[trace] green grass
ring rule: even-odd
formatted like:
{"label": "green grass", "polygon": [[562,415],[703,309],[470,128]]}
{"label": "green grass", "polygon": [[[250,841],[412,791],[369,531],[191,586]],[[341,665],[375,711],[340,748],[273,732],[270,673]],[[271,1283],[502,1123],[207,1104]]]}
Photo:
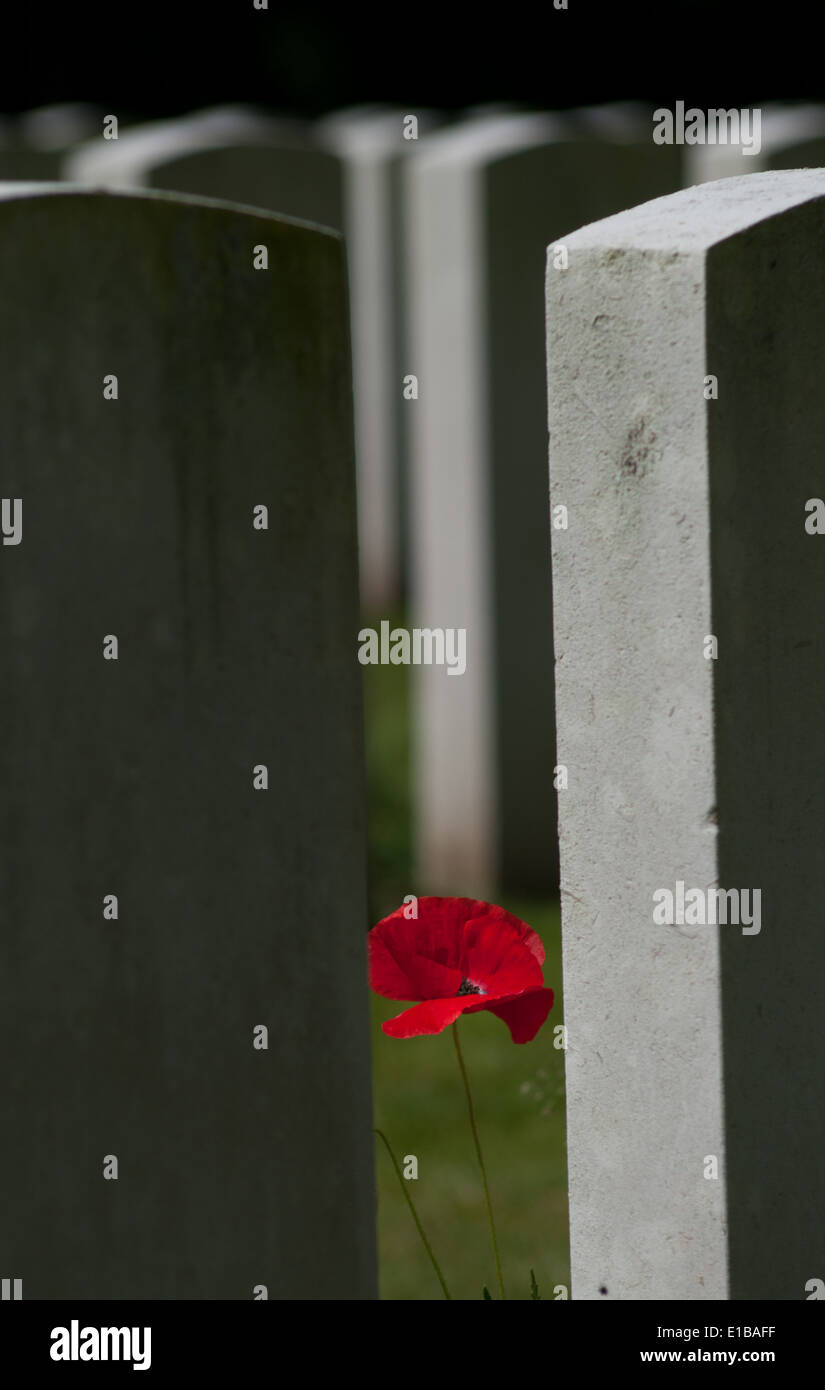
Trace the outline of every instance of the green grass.
{"label": "green grass", "polygon": [[[508,898],[500,903],[534,927],[546,948],[545,979],[557,995],[547,1023],[532,1044],[514,1045],[504,1023],[487,1013],[468,1016],[459,1024],[491,1194],[508,1299],[530,1299],[530,1270],[534,1268],[541,1297],[550,1301],[558,1284],[569,1285],[562,1051],[554,1047],[554,1025],[562,1022],[560,932],[558,902]],[[372,996],[375,1125],[385,1132],[400,1163],[407,1154],[418,1158],[418,1180],[406,1183],[453,1299],[481,1299],[484,1284],[498,1297],[485,1203],[451,1031],[436,1036],[394,1041],[381,1032],[381,1023],[399,1012],[405,1005]],[[370,819],[370,909],[373,922],[394,909],[416,886],[412,883],[409,778],[409,670],[405,667],[364,667]],[[442,1299],[443,1295],[404,1198],[385,1147],[376,1136],[381,1297],[390,1300]],[[402,615],[390,619],[402,626]]]}

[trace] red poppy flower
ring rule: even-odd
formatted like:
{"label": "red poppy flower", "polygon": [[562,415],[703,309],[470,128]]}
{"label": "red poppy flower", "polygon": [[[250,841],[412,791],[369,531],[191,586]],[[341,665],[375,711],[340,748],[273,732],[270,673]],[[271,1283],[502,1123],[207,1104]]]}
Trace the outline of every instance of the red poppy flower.
{"label": "red poppy flower", "polygon": [[418,919],[405,918],[403,906],[373,927],[368,936],[370,985],[377,994],[390,999],[422,1001],[381,1026],[388,1036],[401,1038],[440,1033],[463,1013],[490,1011],[506,1023],[515,1043],[531,1042],[546,1019],[553,1002],[553,991],[544,985],[542,967],[545,952],[539,937],[530,927],[498,906],[466,898],[422,897],[418,899]]}

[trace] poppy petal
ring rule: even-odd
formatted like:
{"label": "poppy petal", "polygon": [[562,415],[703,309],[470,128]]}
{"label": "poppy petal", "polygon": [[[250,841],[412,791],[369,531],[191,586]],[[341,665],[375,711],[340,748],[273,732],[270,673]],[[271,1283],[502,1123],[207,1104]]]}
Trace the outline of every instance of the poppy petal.
{"label": "poppy petal", "polygon": [[544,978],[541,969],[532,957],[528,955],[526,964],[524,959],[508,964],[487,979],[485,992],[492,998],[515,996],[534,989],[541,988],[544,984]]}
{"label": "poppy petal", "polygon": [[539,964],[542,965],[545,959],[545,950],[541,939],[535,931],[524,924],[521,925],[524,927],[523,943],[529,950]]}
{"label": "poppy petal", "polygon": [[397,957],[388,938],[375,927],[368,935],[369,982],[372,989],[378,994],[391,999],[408,999],[414,996],[415,992],[406,969],[407,957],[406,953]]}
{"label": "poppy petal", "polygon": [[383,1023],[382,1028],[385,1034],[391,1037],[400,1038],[438,1034],[455,1021],[467,1008],[475,996],[470,995],[457,998],[432,999],[415,1005],[394,1018]]}
{"label": "poppy petal", "polygon": [[461,967],[466,977],[485,986],[488,993],[504,994],[519,993],[528,988],[541,986],[544,982],[541,965],[522,935],[506,924],[488,918],[475,920],[467,925]]}
{"label": "poppy petal", "polygon": [[471,929],[475,927],[476,922],[494,923],[498,931],[505,927],[518,937],[540,964],[544,963],[545,955],[543,943],[537,933],[525,923],[507,911],[495,905],[468,901],[468,906],[481,910],[470,913],[465,922],[464,944],[466,945],[468,931],[472,935]]}
{"label": "poppy petal", "polygon": [[524,993],[505,1000],[500,999],[488,1004],[470,1004],[469,1011],[474,1012],[485,1009],[500,1018],[508,1027],[514,1043],[526,1043],[532,1041],[546,1020],[554,1000],[553,990],[547,986],[539,989],[529,990]]}
{"label": "poppy petal", "polygon": [[[428,997],[429,990],[418,987],[419,967],[412,965],[416,958],[429,960],[435,965],[454,972],[459,966],[463,926],[455,913],[446,911],[442,921],[431,906],[437,899],[418,899],[419,918],[404,917],[409,907],[400,908],[373,927],[368,938],[370,961],[370,982],[373,989],[386,997],[412,999]],[[446,980],[444,986],[433,991],[439,995],[456,992],[446,987]]]}
{"label": "poppy petal", "polygon": [[378,937],[388,945],[398,962],[411,955],[424,956],[448,968],[460,969],[468,928],[476,921],[496,924],[499,930],[504,929],[507,937],[519,938],[540,963],[544,960],[544,951],[539,937],[524,923],[498,906],[470,898],[445,898],[421,896],[415,905],[416,917],[410,917],[411,906],[407,903],[379,922],[370,933],[370,939]]}
{"label": "poppy petal", "polygon": [[460,971],[440,964],[403,946],[397,934],[390,932],[379,932],[376,927],[368,936],[369,978],[371,988],[383,997],[406,1000],[420,1000],[456,995],[463,978]]}

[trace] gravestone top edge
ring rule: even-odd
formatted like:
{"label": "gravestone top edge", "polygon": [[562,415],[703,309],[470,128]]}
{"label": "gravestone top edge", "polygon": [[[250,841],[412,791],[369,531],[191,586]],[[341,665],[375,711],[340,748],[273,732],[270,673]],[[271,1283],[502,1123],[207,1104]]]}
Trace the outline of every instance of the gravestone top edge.
{"label": "gravestone top edge", "polygon": [[422,139],[412,167],[417,171],[462,164],[484,165],[531,147],[568,141],[580,144],[589,137],[560,114],[523,114],[519,113],[473,119],[465,125],[438,130]]}
{"label": "gravestone top edge", "polygon": [[761,140],[762,148],[775,149],[820,137],[825,134],[825,104],[806,104],[801,106],[782,107],[778,106],[766,106],[761,109]]}
{"label": "gravestone top edge", "polygon": [[600,250],[628,250],[702,254],[715,245],[802,204],[825,197],[825,169],[797,169],[752,173],[695,185],[589,224],[557,238],[552,245],[564,244],[571,251]]}
{"label": "gravestone top edge", "polygon": [[344,234],[333,228],[258,207],[205,196],[159,189],[124,187],[76,183],[32,182],[0,182],[0,204],[19,200],[53,198],[116,199],[142,203],[169,203],[183,207],[200,207],[257,218],[267,224],[280,224],[321,235],[335,241],[344,242]]}
{"label": "gravestone top edge", "polygon": [[312,151],[318,150],[306,126],[287,119],[207,113],[202,115],[186,116],[174,121],[152,122],[127,130],[115,141],[107,141],[99,136],[79,142],[67,156],[66,169],[69,176],[75,171],[82,171],[84,175],[105,176],[110,171],[128,170],[131,177],[138,177],[148,168],[192,153],[244,146]]}
{"label": "gravestone top edge", "polygon": [[394,107],[376,112],[368,112],[363,114],[335,113],[319,118],[312,129],[319,148],[343,158],[378,157],[401,153],[414,153],[419,142],[405,140],[403,136],[404,117],[411,113],[417,117],[420,131],[428,133],[437,128],[437,116],[431,108],[409,110],[403,107]]}

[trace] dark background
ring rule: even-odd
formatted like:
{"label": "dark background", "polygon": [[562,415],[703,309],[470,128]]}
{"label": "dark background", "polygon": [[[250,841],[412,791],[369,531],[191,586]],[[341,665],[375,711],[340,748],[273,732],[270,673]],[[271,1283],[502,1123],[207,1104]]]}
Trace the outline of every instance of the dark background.
{"label": "dark background", "polygon": [[476,103],[506,101],[550,108],[633,98],[659,106],[681,99],[694,106],[740,106],[785,99],[821,100],[825,94],[817,5],[744,3],[740,0],[644,3],[627,0],[568,0],[568,11],[556,11],[551,0],[532,0],[531,5],[452,3],[433,6],[410,0],[328,6],[271,0],[268,11],[255,11],[251,0],[63,0],[6,0],[0,20],[0,111],[12,112],[59,101],[93,101],[122,116],[166,117],[218,102],[252,102],[312,116],[342,105],[371,101],[454,110]]}

